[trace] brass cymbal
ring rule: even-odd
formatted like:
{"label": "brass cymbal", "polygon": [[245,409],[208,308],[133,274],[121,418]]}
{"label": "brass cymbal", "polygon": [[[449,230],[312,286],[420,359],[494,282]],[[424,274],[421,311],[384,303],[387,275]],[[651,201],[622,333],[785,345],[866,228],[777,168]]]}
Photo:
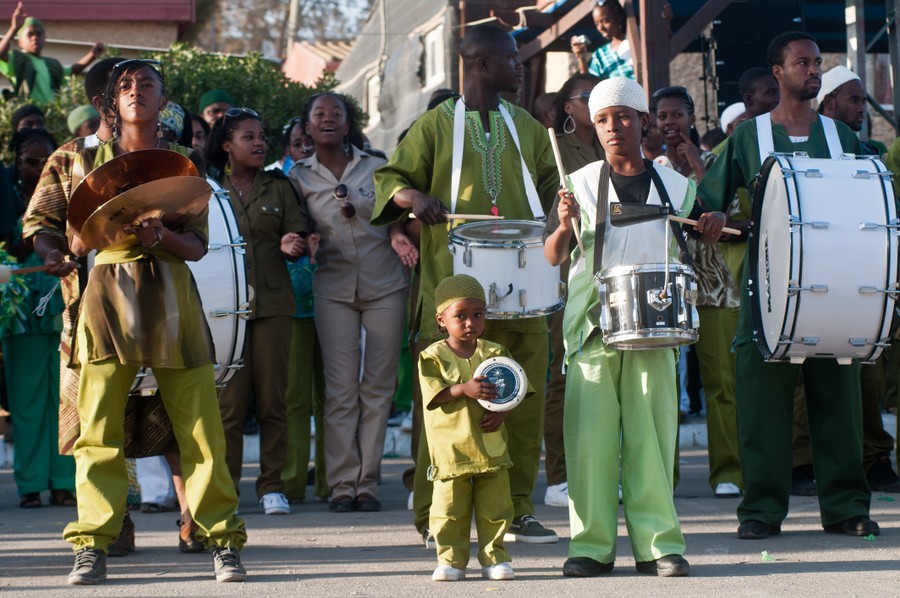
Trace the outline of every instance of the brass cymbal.
{"label": "brass cymbal", "polygon": [[188,158],[177,152],[165,149],[149,149],[130,152],[117,157],[101,165],[88,174],[73,191],[69,203],[67,217],[69,225],[79,232],[84,224],[97,208],[128,190],[152,181],[180,176],[196,177],[200,176],[194,163]]}
{"label": "brass cymbal", "polygon": [[136,236],[125,228],[148,218],[160,218],[169,228],[177,228],[190,222],[200,214],[208,204],[213,189],[205,179],[194,176],[176,176],[148,182],[126,191],[103,204],[88,217],[81,229],[81,238],[89,247],[100,250],[116,245],[133,245],[137,243]]}

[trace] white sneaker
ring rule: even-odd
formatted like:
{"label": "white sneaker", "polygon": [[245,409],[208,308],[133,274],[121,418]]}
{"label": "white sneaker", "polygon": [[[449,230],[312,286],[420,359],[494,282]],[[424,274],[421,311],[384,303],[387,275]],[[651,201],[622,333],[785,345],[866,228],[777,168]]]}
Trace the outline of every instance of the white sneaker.
{"label": "white sneaker", "polygon": [[281,493],[273,492],[262,496],[259,502],[266,515],[281,515],[290,513],[290,508],[289,503],[285,495]]}
{"label": "white sneaker", "polygon": [[410,492],[408,497],[407,508],[408,511],[413,511],[414,509],[414,493]]}
{"label": "white sneaker", "polygon": [[564,508],[568,507],[568,487],[567,482],[563,482],[563,483],[547,487],[544,500],[545,505],[553,507],[560,507]]}
{"label": "white sneaker", "polygon": [[482,577],[486,579],[495,580],[511,580],[515,579],[514,571],[509,563],[501,563],[493,565],[482,567]]}
{"label": "white sneaker", "polygon": [[465,578],[465,571],[446,565],[438,565],[435,569],[432,575],[432,581],[458,581]]}
{"label": "white sneaker", "polygon": [[715,489],[715,494],[716,498],[736,498],[741,496],[741,491],[739,487],[732,483],[718,483]]}

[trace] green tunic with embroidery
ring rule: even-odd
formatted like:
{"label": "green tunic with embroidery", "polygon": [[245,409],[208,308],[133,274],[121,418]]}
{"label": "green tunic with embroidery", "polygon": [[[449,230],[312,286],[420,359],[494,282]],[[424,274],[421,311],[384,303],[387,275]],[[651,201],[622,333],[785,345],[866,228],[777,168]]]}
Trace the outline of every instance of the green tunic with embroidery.
{"label": "green tunic with embroidery", "polygon": [[467,397],[440,404],[432,404],[433,399],[446,388],[466,382],[473,378],[475,369],[488,358],[502,356],[511,358],[509,352],[499,344],[479,339],[474,354],[468,360],[458,356],[447,346],[446,341],[437,341],[419,354],[419,379],[422,392],[424,427],[427,436],[431,462],[428,479],[449,479],[462,476],[492,472],[512,465],[508,451],[505,425],[490,433],[481,430],[480,421],[487,410],[476,401]]}
{"label": "green tunic with embroidery", "polygon": [[[372,218],[372,224],[383,225],[407,218],[409,211],[401,209],[392,202],[394,195],[402,189],[413,188],[439,200],[450,210],[455,99],[450,99],[424,115],[415,122],[386,165],[375,172],[376,203]],[[467,111],[465,117],[465,143],[456,212],[460,213],[491,214],[491,189],[496,192],[499,214],[507,219],[534,220],[525,194],[520,155],[499,111],[490,111],[490,130],[485,132],[478,111]],[[419,295],[414,301],[414,333],[421,341],[435,340],[441,337],[435,321],[434,289],[442,279],[453,274],[452,257],[448,250],[450,225],[422,226],[420,253],[420,277]],[[504,101],[516,128],[525,161],[545,212],[552,206],[559,184],[559,178],[547,130],[521,108]],[[545,317],[513,320],[491,320],[489,329],[539,333],[547,331]]]}

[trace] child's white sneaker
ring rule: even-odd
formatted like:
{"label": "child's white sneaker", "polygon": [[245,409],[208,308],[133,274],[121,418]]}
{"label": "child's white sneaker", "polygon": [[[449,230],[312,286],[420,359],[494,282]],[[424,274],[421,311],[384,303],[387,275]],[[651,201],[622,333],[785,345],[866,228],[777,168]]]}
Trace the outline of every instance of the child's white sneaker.
{"label": "child's white sneaker", "polygon": [[515,577],[514,571],[509,563],[501,563],[493,565],[482,567],[482,577],[486,579],[495,580],[513,580]]}
{"label": "child's white sneaker", "polygon": [[465,571],[446,565],[438,565],[435,569],[432,575],[432,581],[458,581],[465,578]]}

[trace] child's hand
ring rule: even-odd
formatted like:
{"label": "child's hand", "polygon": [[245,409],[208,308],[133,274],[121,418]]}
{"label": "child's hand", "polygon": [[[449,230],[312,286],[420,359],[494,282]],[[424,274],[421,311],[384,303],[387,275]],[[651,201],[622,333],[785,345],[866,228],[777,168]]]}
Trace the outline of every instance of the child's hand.
{"label": "child's hand", "polygon": [[491,400],[499,396],[495,385],[487,381],[487,377],[481,376],[472,379],[462,385],[464,394],[472,399],[481,400]]}
{"label": "child's hand", "polygon": [[483,432],[493,432],[497,430],[506,418],[508,411],[503,412],[487,411],[480,421],[480,426]]}

